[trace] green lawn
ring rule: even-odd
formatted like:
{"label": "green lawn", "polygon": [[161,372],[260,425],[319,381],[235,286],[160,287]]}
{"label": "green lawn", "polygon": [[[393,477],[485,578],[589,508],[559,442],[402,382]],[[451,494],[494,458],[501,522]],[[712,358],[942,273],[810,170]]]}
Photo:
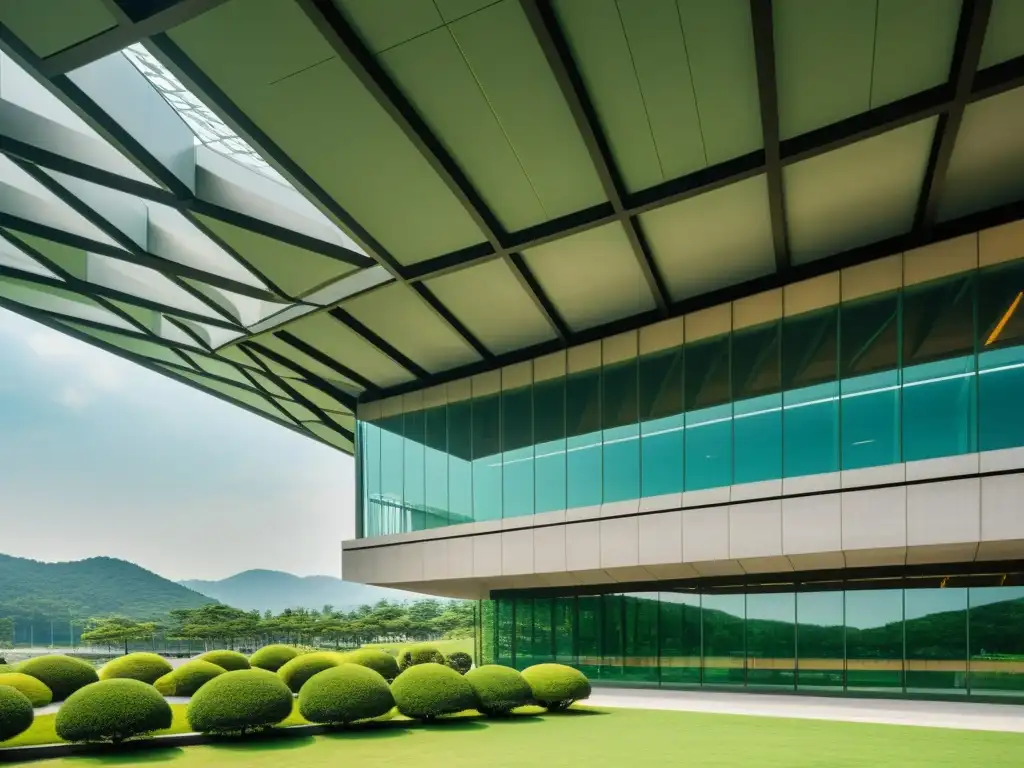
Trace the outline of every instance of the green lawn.
{"label": "green lawn", "polygon": [[181,768],[336,768],[340,765],[419,766],[426,768],[537,768],[576,768],[707,767],[736,768],[933,768],[973,766],[1019,768],[1024,750],[1024,735],[759,717],[616,709],[489,721],[465,718],[428,727],[400,724],[319,736],[301,736],[270,741],[173,748],[100,757],[74,757],[44,763],[55,768],[114,764],[169,763]]}
{"label": "green lawn", "polygon": [[[462,639],[450,640],[426,641],[424,644],[432,645],[446,655],[458,651],[463,651],[473,656],[474,650],[474,642],[473,638],[466,638]],[[392,651],[396,654],[405,648],[419,643],[409,642],[401,643],[373,644],[368,644],[362,647],[371,648],[375,648],[387,651]]]}

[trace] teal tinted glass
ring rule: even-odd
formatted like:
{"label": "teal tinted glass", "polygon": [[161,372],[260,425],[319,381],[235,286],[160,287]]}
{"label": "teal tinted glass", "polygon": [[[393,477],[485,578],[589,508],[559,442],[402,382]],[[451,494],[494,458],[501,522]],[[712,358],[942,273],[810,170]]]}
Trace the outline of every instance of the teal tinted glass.
{"label": "teal tinted glass", "polygon": [[577,664],[576,639],[576,627],[577,623],[576,604],[576,597],[558,597],[553,600],[552,613],[552,619],[554,650],[554,659],[559,663],[573,665]]}
{"label": "teal tinted glass", "polygon": [[684,478],[686,490],[691,491],[728,486],[732,483],[733,426],[732,421],[730,353],[730,336],[720,336],[687,346],[685,353],[684,396],[685,414]]}
{"label": "teal tinted glass", "polygon": [[404,530],[423,530],[426,526],[425,493],[425,454],[424,450],[425,430],[425,416],[422,410],[408,412],[404,414],[404,502],[407,512],[408,527]]}
{"label": "teal tinted glass", "polygon": [[380,420],[381,476],[381,491],[380,514],[378,525],[382,535],[395,534],[411,530],[409,516],[404,505],[404,461],[403,416],[399,415]]}
{"label": "teal tinted glass", "polygon": [[533,640],[532,657],[534,663],[550,662],[555,661],[554,641],[554,625],[553,620],[554,600],[550,598],[538,598],[533,600]]}
{"label": "teal tinted glass", "polygon": [[534,616],[532,599],[526,598],[515,600],[515,637],[514,641],[515,657],[515,667],[521,670],[532,665],[534,661],[533,651],[534,637],[533,633],[534,627],[533,620]]}
{"label": "teal tinted glass", "polygon": [[448,404],[447,410],[448,437],[449,509],[449,524],[459,524],[472,522],[473,514],[472,430],[472,413],[469,399]]}
{"label": "teal tinted glass", "polygon": [[969,686],[972,694],[1024,697],[1024,630],[1024,586],[1005,587],[978,587],[969,589],[969,654],[970,658]]}
{"label": "teal tinted glass", "polygon": [[872,690],[903,689],[903,589],[883,590],[847,590],[845,597],[846,645],[847,655],[847,687],[851,689]]}
{"label": "teal tinted glass", "polygon": [[426,410],[424,416],[425,438],[424,464],[425,480],[425,511],[427,528],[441,527],[449,524],[449,504],[448,489],[449,477],[447,437],[447,407],[437,407]]}
{"label": "teal tinted glass", "polygon": [[627,607],[627,598],[622,595],[603,595],[601,599],[602,605],[602,627],[600,676],[602,680],[624,680],[624,673],[625,619]]}
{"label": "teal tinted glass", "polygon": [[636,683],[657,683],[659,679],[659,650],[658,646],[659,602],[657,593],[637,593],[624,596],[623,666],[622,679]]}
{"label": "teal tinted glass", "polygon": [[381,438],[379,425],[372,422],[361,422],[362,436],[360,447],[362,453],[361,466],[363,473],[363,536],[370,537],[381,535],[381,497],[382,493],[381,478]]}
{"label": "teal tinted glass", "polygon": [[603,632],[602,601],[600,596],[580,596],[577,601],[577,613],[576,636],[578,659],[578,668],[587,675],[594,678],[599,678],[603,661],[603,653],[602,640]]}
{"label": "teal tinted glass", "polygon": [[791,592],[767,592],[758,594],[748,594],[746,600],[746,649],[747,685],[764,687],[793,688],[796,682],[796,631],[795,594]]}
{"label": "teal tinted glass", "polygon": [[560,377],[535,383],[533,390],[534,412],[534,437],[536,444],[534,454],[535,490],[535,513],[541,513],[566,509],[567,478],[566,469],[565,397],[565,379]]}
{"label": "teal tinted glass", "polygon": [[569,508],[599,505],[602,500],[602,482],[601,399],[601,369],[595,369],[568,376],[566,380],[566,428],[567,504]]}
{"label": "teal tinted glass", "polygon": [[968,665],[968,594],[966,588],[926,588],[905,590],[905,665],[906,687],[908,693],[921,692],[940,692],[944,694],[966,694]]}
{"label": "teal tinted glass", "polygon": [[838,372],[838,306],[783,319],[782,365],[783,385],[786,390],[783,397],[783,475],[789,477],[834,472],[839,470],[839,395]]}
{"label": "teal tinted glass", "polygon": [[782,443],[781,348],[781,323],[774,322],[767,325],[734,332],[732,344],[733,434],[734,460],[733,483],[738,484],[782,478]]}
{"label": "teal tinted glass", "polygon": [[844,593],[840,588],[831,590],[798,592],[796,597],[797,619],[797,687],[803,689],[842,689],[845,684],[845,640]]}
{"label": "teal tinted glass", "polygon": [[683,489],[683,470],[684,422],[682,400],[683,354],[682,347],[642,356],[638,363],[641,466],[642,497],[651,497],[681,493]]}
{"label": "teal tinted glass", "polygon": [[661,592],[659,596],[660,605],[659,626],[661,681],[663,685],[695,685],[700,683],[702,650],[701,639],[701,596],[695,593],[677,592]]}
{"label": "teal tinted glass", "polygon": [[638,394],[638,369],[636,357],[626,361],[605,366],[602,370],[603,391],[602,398],[602,437],[603,503],[637,499],[640,495],[640,456]]}
{"label": "teal tinted glass", "polygon": [[704,594],[702,598],[703,685],[743,685],[745,681],[746,648],[745,643],[745,594]]}
{"label": "teal tinted glass", "polygon": [[979,451],[994,450],[1020,446],[1024,441],[1024,409],[1021,405],[1021,395],[1024,391],[1024,262],[1016,262],[981,272],[978,278],[978,386]]}
{"label": "teal tinted glass", "polygon": [[532,386],[503,391],[501,396],[502,426],[503,517],[514,517],[533,514],[535,497],[534,478],[533,393]]}
{"label": "teal tinted glass", "polygon": [[514,666],[514,651],[517,628],[515,620],[515,601],[507,599],[497,600],[496,617],[497,636],[496,643],[496,663],[507,666]]}
{"label": "teal tinted glass", "polygon": [[499,394],[492,394],[474,398],[471,403],[472,413],[472,448],[473,452],[472,477],[473,519],[477,521],[496,520],[502,518],[502,507],[503,493],[500,451],[501,400]]}

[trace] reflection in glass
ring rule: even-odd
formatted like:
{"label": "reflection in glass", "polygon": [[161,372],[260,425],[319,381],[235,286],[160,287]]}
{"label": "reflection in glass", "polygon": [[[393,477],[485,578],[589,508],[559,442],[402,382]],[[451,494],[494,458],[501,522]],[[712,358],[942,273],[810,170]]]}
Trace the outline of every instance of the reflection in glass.
{"label": "reflection in glass", "polygon": [[973,588],[969,590],[970,688],[971,694],[1024,696],[1024,586]]}
{"label": "reflection in glass", "polygon": [[679,592],[659,592],[660,608],[659,625],[661,680],[664,685],[681,684],[697,685],[701,680],[701,658],[702,654],[701,631],[701,596],[695,593]]}
{"label": "reflection in glass", "polygon": [[566,509],[566,449],[565,426],[565,378],[556,378],[535,383],[533,390],[534,406],[534,438],[536,442],[534,465],[535,471],[535,512],[540,513]]}
{"label": "reflection in glass", "polygon": [[799,688],[841,688],[845,685],[844,591],[838,589],[831,591],[810,591],[797,593],[797,622],[798,658],[797,684]]}
{"label": "reflection in glass", "polygon": [[884,590],[847,590],[845,600],[847,667],[847,689],[877,690],[903,689],[903,589]]}
{"label": "reflection in glass", "polygon": [[781,324],[775,323],[736,332],[733,337],[732,350],[732,386],[735,399],[733,413],[734,469],[733,482],[737,484],[777,479],[782,476],[782,410],[780,354]]}
{"label": "reflection in glass", "polygon": [[403,487],[404,483],[404,463],[403,416],[400,414],[380,420],[381,476],[381,492],[379,529],[382,535],[401,533],[410,530],[409,515],[404,505]]}
{"label": "reflection in glass", "polygon": [[601,656],[600,675],[602,680],[621,680],[624,676],[624,653],[625,606],[626,598],[622,595],[612,595],[602,595],[602,619]]}
{"label": "reflection in glass", "polygon": [[532,658],[534,664],[554,661],[554,651],[553,620],[554,600],[550,598],[538,598],[533,600],[533,635]]}
{"label": "reflection in glass", "polygon": [[381,445],[380,428],[375,422],[360,422],[361,431],[361,465],[363,472],[363,537],[382,536],[381,529]]}
{"label": "reflection in glass", "polygon": [[425,501],[425,456],[424,452],[425,426],[424,411],[418,410],[404,413],[404,501],[408,517],[408,531],[423,530],[426,526]]}
{"label": "reflection in glass", "polygon": [[601,369],[596,369],[570,375],[566,378],[567,486],[567,504],[569,508],[575,508],[600,505],[602,499],[602,483],[597,480],[602,477],[601,408]]}
{"label": "reflection in glass", "polygon": [[994,450],[1019,446],[1024,439],[1024,408],[1020,407],[1020,393],[1024,391],[1024,261],[1018,261],[979,273],[978,328],[977,344],[978,354],[978,387],[979,451]]}
{"label": "reflection in glass", "polygon": [[576,665],[578,660],[576,650],[576,633],[577,619],[575,598],[569,597],[558,597],[553,600],[553,609],[552,622],[554,637],[554,647],[555,661],[565,664]]}
{"label": "reflection in glass", "polygon": [[503,517],[512,517],[534,514],[533,417],[532,387],[521,387],[516,389],[503,391],[501,396],[502,414],[502,428],[501,437],[502,447]]}
{"label": "reflection in glass", "polygon": [[515,600],[515,667],[521,670],[533,665],[533,600],[528,598]]}
{"label": "reflection in glass", "polygon": [[477,521],[499,520],[502,516],[502,468],[500,458],[500,395],[495,393],[473,398],[471,402],[472,412],[473,486],[473,519]]}
{"label": "reflection in glass", "polygon": [[771,593],[749,594],[746,599],[746,647],[747,685],[795,688],[795,593]]}
{"label": "reflection in glass", "polygon": [[449,517],[449,524],[459,524],[473,522],[473,479],[471,459],[472,455],[472,413],[469,399],[449,404],[447,410],[448,427]]}
{"label": "reflection in glass", "polygon": [[782,367],[784,392],[783,437],[783,472],[785,477],[791,477],[833,472],[839,470],[839,395],[838,372],[838,306],[783,319],[783,358]]}
{"label": "reflection in glass", "polygon": [[658,639],[659,606],[657,593],[637,593],[624,596],[623,665],[622,679],[634,682],[655,683],[659,681],[659,662]]}
{"label": "reflection in glass", "polygon": [[743,685],[745,681],[745,594],[706,594],[702,596],[703,685]]}
{"label": "reflection in glass", "polygon": [[906,687],[908,692],[940,691],[947,694],[967,693],[967,588],[925,588],[905,590],[905,607]]}
{"label": "reflection in glass", "polygon": [[448,488],[449,476],[447,444],[447,415],[445,406],[426,410],[424,418],[425,430],[425,449],[424,454],[426,527],[431,528],[449,525],[448,512],[449,503],[448,496]]}
{"label": "reflection in glass", "polygon": [[640,497],[640,461],[637,358],[606,366],[602,369],[603,387],[602,403],[603,481],[603,503],[635,499]]}
{"label": "reflection in glass", "polygon": [[641,495],[646,498],[681,493],[683,489],[683,446],[684,442],[682,394],[683,360],[682,348],[675,348],[641,357],[639,361],[639,410],[641,438]]}
{"label": "reflection in glass", "polygon": [[577,636],[578,660],[578,668],[589,677],[596,679],[600,677],[603,652],[601,642],[603,625],[602,618],[602,602],[600,596],[580,596],[578,600],[577,609],[578,613]]}
{"label": "reflection in glass", "polygon": [[496,647],[496,663],[507,666],[513,666],[514,652],[514,643],[517,629],[514,614],[514,601],[507,599],[501,599],[497,601],[496,618],[497,636]]}
{"label": "reflection in glass", "polygon": [[690,491],[728,486],[732,481],[732,414],[730,376],[730,336],[722,336],[697,342],[687,347],[685,352],[686,372],[684,379],[685,429],[685,489]]}

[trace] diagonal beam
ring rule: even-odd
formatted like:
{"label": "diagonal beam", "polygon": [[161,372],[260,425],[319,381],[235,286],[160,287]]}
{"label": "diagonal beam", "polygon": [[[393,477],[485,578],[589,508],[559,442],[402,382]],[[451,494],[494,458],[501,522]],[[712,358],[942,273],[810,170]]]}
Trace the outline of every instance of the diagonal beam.
{"label": "diagonal beam", "polygon": [[964,0],[962,7],[955,47],[951,65],[950,79],[947,87],[952,90],[952,102],[947,112],[939,116],[915,216],[915,229],[928,230],[934,225],[943,193],[949,166],[965,111],[970,99],[992,7],[992,0]]}
{"label": "diagonal beam", "polygon": [[671,299],[637,222],[624,205],[625,187],[608,143],[558,22],[549,3],[539,0],[520,0],[521,6],[569,108],[599,177],[604,192],[611,204],[614,217],[621,225],[626,234],[642,274],[660,313],[665,314]]}
{"label": "diagonal beam", "polygon": [[750,0],[750,10],[753,30],[754,46],[765,157],[765,167],[772,234],[777,271],[782,272],[789,268],[791,263],[785,212],[779,128],[778,93],[775,60],[772,0]]}
{"label": "diagonal beam", "polygon": [[[238,346],[248,353],[250,357],[254,357],[252,351],[257,351],[262,355],[280,365],[290,369],[304,379],[306,383],[328,395],[353,412],[356,407],[356,397],[340,389],[295,361],[253,340],[241,341]],[[277,383],[283,386],[285,379],[279,376],[274,377]],[[268,367],[256,358],[262,369]]]}
{"label": "diagonal beam", "polygon": [[418,379],[429,379],[429,373],[346,311],[339,306],[328,311],[329,315],[347,327],[408,371],[412,375]]}
{"label": "diagonal beam", "polygon": [[569,344],[572,335],[571,331],[558,310],[548,297],[520,253],[510,253],[507,258],[508,267],[527,293],[534,301],[535,305],[562,343]]}
{"label": "diagonal beam", "polygon": [[340,375],[351,380],[369,392],[373,393],[379,390],[379,386],[363,375],[345,365],[286,330],[280,330],[272,335],[293,348],[335,371]]}

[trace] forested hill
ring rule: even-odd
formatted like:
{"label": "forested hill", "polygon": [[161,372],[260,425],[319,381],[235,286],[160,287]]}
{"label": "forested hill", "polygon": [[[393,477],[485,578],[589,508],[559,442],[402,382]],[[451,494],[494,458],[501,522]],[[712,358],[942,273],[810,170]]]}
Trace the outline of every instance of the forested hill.
{"label": "forested hill", "polygon": [[138,619],[164,619],[172,609],[194,608],[217,601],[126,561],[104,557],[64,563],[45,563],[0,554],[0,619],[7,618],[18,620],[55,620],[82,619],[116,614]]}

